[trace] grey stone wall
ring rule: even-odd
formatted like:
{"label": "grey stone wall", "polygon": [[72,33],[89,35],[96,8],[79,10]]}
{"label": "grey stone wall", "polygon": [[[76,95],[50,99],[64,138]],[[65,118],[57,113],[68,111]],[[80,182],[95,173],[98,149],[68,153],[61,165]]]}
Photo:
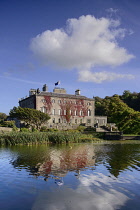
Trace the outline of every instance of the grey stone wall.
{"label": "grey stone wall", "polygon": [[106,127],[107,123],[107,116],[95,116],[95,121],[94,119],[95,124],[98,124],[98,126],[104,126],[105,125]]}
{"label": "grey stone wall", "polygon": [[4,127],[0,127],[0,132],[8,132],[12,131],[12,128]]}

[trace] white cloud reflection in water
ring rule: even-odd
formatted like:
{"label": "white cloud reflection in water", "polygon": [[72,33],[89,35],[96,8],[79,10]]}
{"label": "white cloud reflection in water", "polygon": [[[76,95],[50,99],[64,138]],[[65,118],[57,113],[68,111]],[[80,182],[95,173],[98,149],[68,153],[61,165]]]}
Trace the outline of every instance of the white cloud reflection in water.
{"label": "white cloud reflection in water", "polygon": [[130,200],[129,192],[121,187],[121,184],[128,184],[129,182],[128,180],[120,181],[112,176],[112,177],[107,176],[101,173],[94,173],[96,174],[85,175],[81,175],[79,179],[79,183],[78,187],[74,190],[75,189],[68,188],[65,186],[61,187],[54,191],[48,192],[44,192],[40,193],[34,204],[32,208],[34,210],[39,210],[37,209],[44,210],[89,210],[109,210],[120,209],[120,207],[126,205],[124,204]]}

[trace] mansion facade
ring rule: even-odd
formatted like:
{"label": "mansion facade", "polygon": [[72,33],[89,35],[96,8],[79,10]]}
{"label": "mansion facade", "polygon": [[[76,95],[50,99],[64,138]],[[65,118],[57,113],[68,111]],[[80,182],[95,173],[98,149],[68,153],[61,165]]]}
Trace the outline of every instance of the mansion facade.
{"label": "mansion facade", "polygon": [[42,112],[46,113],[50,116],[50,120],[48,122],[48,126],[51,127],[62,125],[77,125],[94,126],[95,122],[95,103],[94,98],[87,98],[86,96],[82,96],[79,89],[77,89],[73,95],[71,94],[67,94],[65,89],[56,87],[53,90],[53,92],[48,92],[48,86],[44,85],[41,92],[39,89],[30,89],[28,97],[20,99],[19,102],[19,106],[23,108],[31,108],[42,111]]}

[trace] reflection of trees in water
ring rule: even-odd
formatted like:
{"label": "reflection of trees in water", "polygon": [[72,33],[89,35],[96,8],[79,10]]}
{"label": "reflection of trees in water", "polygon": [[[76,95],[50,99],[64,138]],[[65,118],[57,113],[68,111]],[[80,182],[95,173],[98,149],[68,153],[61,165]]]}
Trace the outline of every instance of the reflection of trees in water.
{"label": "reflection of trees in water", "polygon": [[123,171],[127,169],[134,168],[138,169],[140,162],[140,156],[139,158],[140,150],[140,145],[138,144],[119,144],[112,148],[112,152],[109,154],[109,158],[110,157],[108,161],[109,165],[108,170],[109,168],[110,173],[117,177],[121,171]]}
{"label": "reflection of trees in water", "polygon": [[[28,171],[33,175],[37,177],[40,176],[44,176],[46,180],[51,176],[56,177],[65,177],[68,171],[75,171],[75,175],[79,178],[80,171],[86,168],[93,168],[97,165],[103,164],[109,171],[113,176],[117,177],[122,171],[134,168],[139,171],[140,163],[140,159],[139,154],[140,148],[140,144],[124,143],[119,143],[113,143],[93,145],[91,144],[83,144],[75,145],[74,144],[72,148],[66,145],[62,146],[49,147],[45,145],[33,146],[12,147],[11,149],[16,153],[17,153],[17,157],[15,159],[12,163],[15,168],[20,169],[24,168]],[[96,159],[96,164],[94,163]]]}
{"label": "reflection of trees in water", "polygon": [[19,153],[18,154],[17,158],[13,161],[12,162],[13,166],[18,169],[24,168],[28,170],[32,175],[37,176],[44,176],[46,181],[52,174],[55,177],[64,177],[67,173],[69,171],[75,171],[78,176],[80,175],[79,170],[84,170],[86,166],[87,167],[93,166],[95,164],[95,160],[91,158],[94,156],[94,148],[88,145],[85,144],[73,145],[73,147],[64,146],[60,147],[54,147],[40,146],[36,147],[32,146],[30,147],[16,148],[18,149],[14,148],[12,149]]}
{"label": "reflection of trees in water", "polygon": [[97,161],[98,162],[102,161],[103,163],[109,171],[110,173],[116,177],[118,177],[118,176],[122,171],[134,168],[137,170],[140,170],[140,155],[139,157],[140,151],[140,144],[134,144],[130,143],[130,144],[123,142],[125,143],[111,144],[103,145],[101,149],[101,146],[97,151],[95,150]]}
{"label": "reflection of trees in water", "polygon": [[37,174],[38,170],[38,165],[36,164],[42,164],[44,160],[49,160],[49,149],[46,147],[39,146],[41,147],[35,146],[25,146],[19,147],[21,146],[17,146],[15,147],[11,147],[12,151],[17,153],[17,157],[11,162],[14,167],[18,169],[22,169],[23,168],[30,172],[32,174]]}

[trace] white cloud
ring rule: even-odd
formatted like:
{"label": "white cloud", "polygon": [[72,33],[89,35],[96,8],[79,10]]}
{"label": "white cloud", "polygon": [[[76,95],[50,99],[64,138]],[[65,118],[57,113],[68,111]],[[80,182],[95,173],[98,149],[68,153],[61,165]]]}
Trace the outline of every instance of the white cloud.
{"label": "white cloud", "polygon": [[131,28],[130,30],[129,28],[128,33],[130,35],[134,34],[134,32]]}
{"label": "white cloud", "polygon": [[130,199],[127,195],[130,192],[126,193],[125,189],[120,190],[122,183],[129,184],[128,180],[123,180],[122,182],[118,180],[113,177],[109,177],[105,175],[100,173],[96,173],[96,174],[85,175],[80,176],[79,183],[80,184],[73,189],[69,187],[65,186],[64,186],[60,189],[59,187],[59,190],[55,188],[55,190],[47,192],[48,191],[40,193],[32,207],[33,210],[39,210],[37,209],[48,210],[63,210],[67,209],[72,210],[78,210],[76,209],[86,210],[84,209],[91,210],[95,209],[102,210],[112,210],[119,209],[127,203]]}
{"label": "white cloud", "polygon": [[120,27],[120,23],[118,20],[114,20],[106,18],[102,18],[98,19],[90,15],[82,16],[77,19],[69,19],[67,22],[67,27],[64,29],[56,29],[52,31],[48,30],[38,35],[34,38],[31,41],[30,47],[34,54],[39,58],[42,63],[46,65],[50,65],[56,68],[67,69],[76,69],[81,72],[80,75],[84,72],[92,71],[93,67],[98,66],[117,66],[127,62],[134,57],[133,55],[128,53],[126,49],[118,45],[117,40],[119,38],[124,38],[126,30],[121,28]]}
{"label": "white cloud", "polygon": [[89,71],[79,71],[79,81],[86,82],[90,82],[101,83],[105,81],[112,81],[118,79],[134,79],[134,76],[130,74],[117,74],[117,73],[102,71],[104,72],[95,72],[93,73]]}
{"label": "white cloud", "polygon": [[118,12],[118,9],[108,8],[110,9],[105,10],[110,13],[114,13]]}

